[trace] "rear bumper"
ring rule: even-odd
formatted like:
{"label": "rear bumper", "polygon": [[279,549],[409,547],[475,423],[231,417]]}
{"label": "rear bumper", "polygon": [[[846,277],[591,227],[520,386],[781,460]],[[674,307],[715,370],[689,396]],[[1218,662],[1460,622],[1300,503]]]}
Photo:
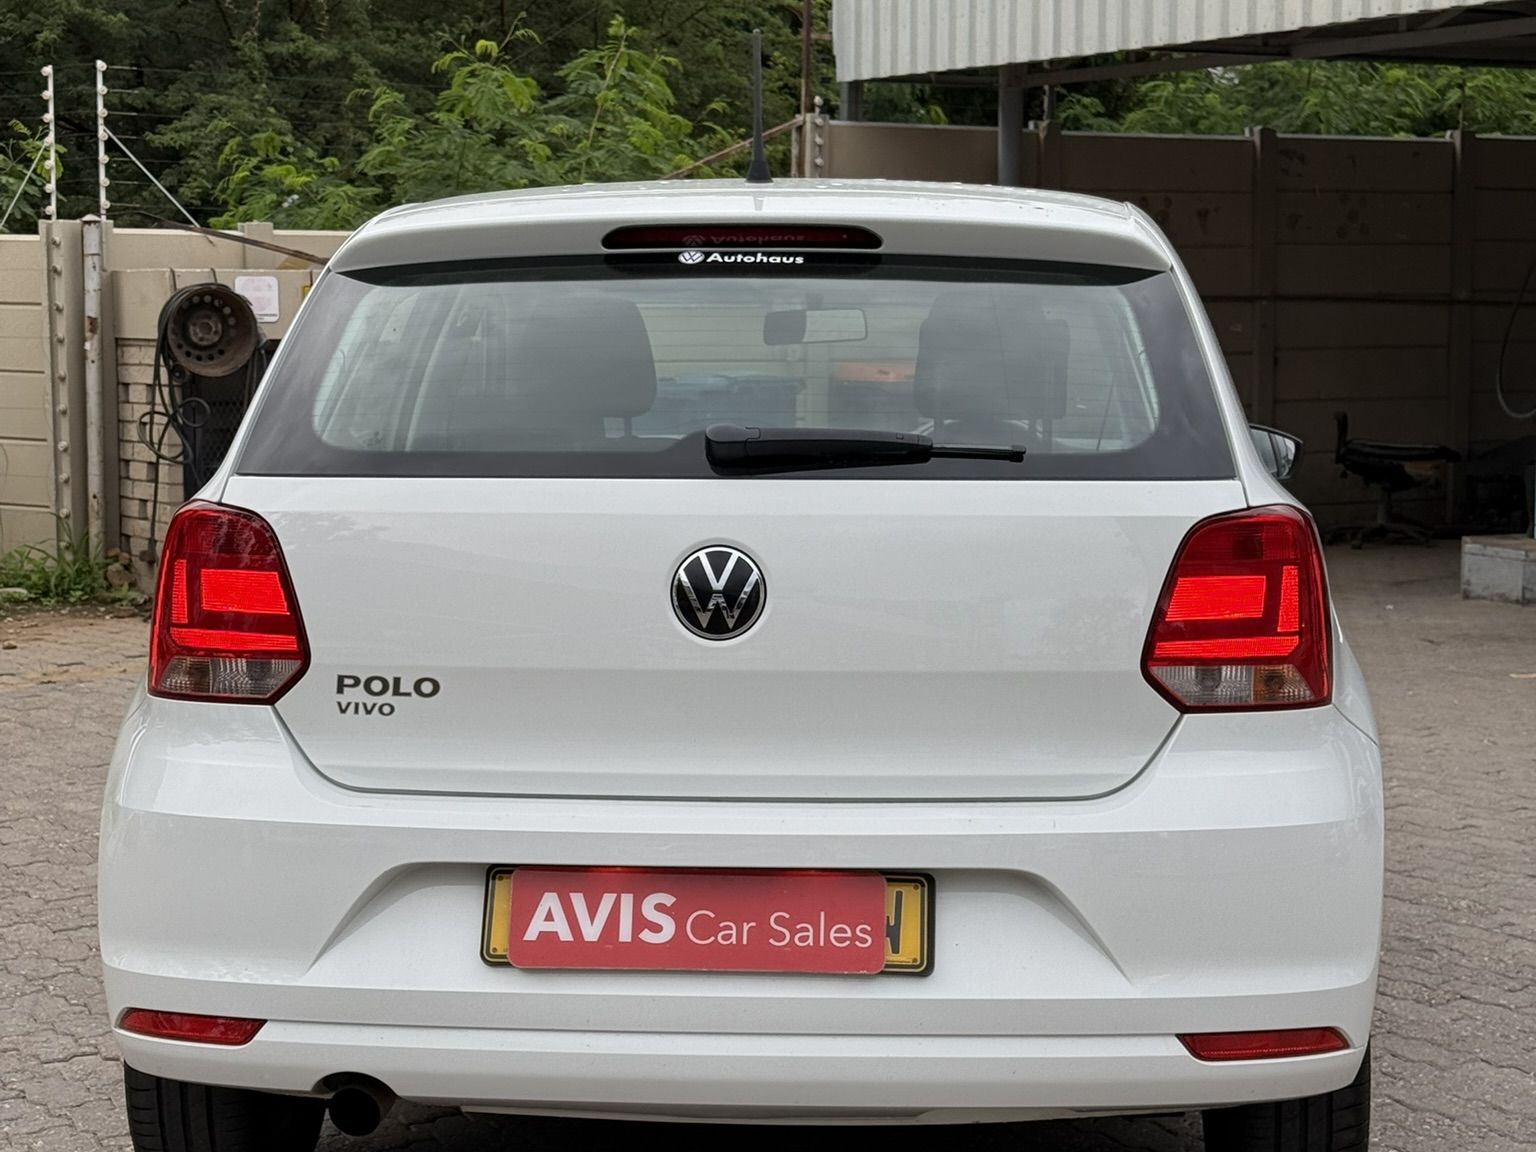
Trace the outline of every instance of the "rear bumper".
{"label": "rear bumper", "polygon": [[[108,1002],[114,1021],[128,1006],[268,1019],[251,1045],[224,1050],[118,1034],[125,1060],[143,1071],[193,1081],[308,1093],[337,1072],[373,1075],[403,1097],[496,1109],[771,1118],[941,1119],[1176,1109],[1324,1092],[1351,1080],[1369,1031],[1380,923],[1382,814],[1377,747],[1334,709],[1187,721],[1136,783],[1099,801],[1029,804],[766,804],[386,796],[341,790],[313,772],[269,710],[144,700],[129,714],[109,784],[101,850],[101,933]],[[478,958],[486,865],[507,863],[672,867],[857,868],[931,872],[937,883],[933,974],[863,977],[531,972],[489,967]],[[1355,1047],[1337,1055],[1242,1065],[1201,1064],[1182,1050],[1177,1032],[1338,1026]]]}
{"label": "rear bumper", "polygon": [[1257,1065],[1221,1066],[1194,1061],[1170,1036],[1043,1037],[815,1036],[514,1030],[282,1023],[268,1026],[246,1049],[213,1051],[117,1034],[127,1062],[173,1078],[290,1089],[317,1082],[339,1069],[363,1068],[409,1099],[489,1110],[760,1120],[955,1122],[964,1119],[1045,1119],[1089,1113],[1183,1110],[1238,1100],[1311,1095],[1348,1083],[1360,1065],[1361,1050]]}

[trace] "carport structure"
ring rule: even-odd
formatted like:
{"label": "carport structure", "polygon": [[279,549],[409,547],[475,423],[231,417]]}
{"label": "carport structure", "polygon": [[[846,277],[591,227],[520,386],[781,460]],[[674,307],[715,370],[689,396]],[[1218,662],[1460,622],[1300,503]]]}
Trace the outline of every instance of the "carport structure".
{"label": "carport structure", "polygon": [[1416,0],[835,0],[833,20],[837,67],[846,118],[858,120],[862,83],[869,80],[920,80],[932,83],[975,83],[980,71],[996,69],[999,127],[998,183],[1018,183],[1018,157],[1010,147],[1023,123],[1025,89],[1279,60],[1362,59],[1528,67],[1536,64],[1536,0],[1515,0],[1486,4],[1447,4]]}
{"label": "carport structure", "polygon": [[[1324,526],[1372,519],[1376,492],[1333,466],[1336,412],[1348,413],[1352,436],[1448,445],[1470,461],[1443,473],[1444,484],[1399,495],[1399,508],[1425,521],[1475,526],[1513,525],[1535,442],[1536,424],[1509,417],[1493,386],[1502,364],[1506,398],[1522,409],[1536,407],[1536,307],[1515,308],[1523,283],[1536,290],[1536,139],[1455,132],[1433,139],[1291,136],[1256,124],[1243,136],[1143,136],[1066,132],[1050,121],[1050,90],[1073,83],[1282,60],[1345,59],[1536,67],[1536,0],[1454,5],[1416,0],[833,0],[833,30],[841,97],[839,119],[820,117],[810,137],[809,170],[831,177],[884,177],[989,182],[1093,193],[1138,204],[1168,232],[1202,292],[1249,416],[1302,436],[1311,459],[1294,486]],[[997,88],[997,128],[870,123],[861,119],[863,85],[885,81]],[[1025,125],[1026,94],[1044,87],[1045,98],[1046,120]]]}

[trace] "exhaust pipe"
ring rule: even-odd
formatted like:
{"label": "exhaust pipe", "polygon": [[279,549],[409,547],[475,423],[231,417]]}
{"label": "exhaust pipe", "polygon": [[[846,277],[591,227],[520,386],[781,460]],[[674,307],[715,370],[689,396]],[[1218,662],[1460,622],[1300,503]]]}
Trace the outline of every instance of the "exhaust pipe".
{"label": "exhaust pipe", "polygon": [[336,1091],[327,1104],[331,1123],[345,1135],[355,1137],[366,1136],[375,1131],[389,1113],[397,1099],[387,1087],[376,1081],[360,1078],[345,1085]]}

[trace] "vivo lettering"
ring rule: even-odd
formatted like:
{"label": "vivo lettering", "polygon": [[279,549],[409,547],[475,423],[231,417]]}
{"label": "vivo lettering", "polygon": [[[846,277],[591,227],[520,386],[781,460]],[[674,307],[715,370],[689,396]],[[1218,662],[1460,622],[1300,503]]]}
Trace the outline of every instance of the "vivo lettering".
{"label": "vivo lettering", "polygon": [[337,706],[340,713],[344,715],[371,715],[390,716],[395,713],[395,705],[388,702],[360,701],[338,701]]}

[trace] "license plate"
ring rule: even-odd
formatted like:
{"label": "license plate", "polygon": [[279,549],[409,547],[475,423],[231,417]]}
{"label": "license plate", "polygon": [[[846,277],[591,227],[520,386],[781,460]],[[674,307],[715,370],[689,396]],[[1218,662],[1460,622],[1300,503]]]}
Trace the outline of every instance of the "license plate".
{"label": "license plate", "polygon": [[866,974],[893,972],[924,975],[931,969],[932,885],[929,876],[867,872],[735,871],[493,867],[488,874],[481,954],[486,963],[532,969],[660,970]]}

